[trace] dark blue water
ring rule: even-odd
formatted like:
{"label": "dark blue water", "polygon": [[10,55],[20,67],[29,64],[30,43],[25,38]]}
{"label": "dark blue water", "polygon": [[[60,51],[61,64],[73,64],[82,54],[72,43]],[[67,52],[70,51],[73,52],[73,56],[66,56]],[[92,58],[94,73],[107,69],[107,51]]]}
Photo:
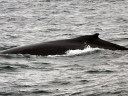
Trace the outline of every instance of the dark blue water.
{"label": "dark blue water", "polygon": [[[115,51],[107,50],[96,48],[86,48],[88,49],[70,51],[62,55],[50,56],[19,55],[0,55],[0,96],[128,96],[128,51]],[[100,33],[100,38],[123,46],[128,47],[128,0],[1,0],[0,3],[0,51],[17,46],[31,44],[35,43],[75,37],[81,35],[85,35],[97,33]]]}

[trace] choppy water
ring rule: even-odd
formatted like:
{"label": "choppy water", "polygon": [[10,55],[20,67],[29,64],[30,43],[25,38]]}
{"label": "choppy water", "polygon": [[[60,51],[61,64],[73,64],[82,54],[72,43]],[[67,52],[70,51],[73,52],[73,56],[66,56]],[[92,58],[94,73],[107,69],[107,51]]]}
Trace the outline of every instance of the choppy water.
{"label": "choppy water", "polygon": [[[0,55],[0,96],[128,96],[128,51],[116,51],[106,50],[95,48],[86,48],[88,49],[80,50],[70,51],[63,55],[49,56],[42,56],[20,55]],[[128,0],[0,0],[0,49],[1,51],[15,46],[24,45],[40,42],[55,40],[59,39],[72,38],[81,35],[93,34],[97,32],[101,34],[100,38],[128,47]]]}

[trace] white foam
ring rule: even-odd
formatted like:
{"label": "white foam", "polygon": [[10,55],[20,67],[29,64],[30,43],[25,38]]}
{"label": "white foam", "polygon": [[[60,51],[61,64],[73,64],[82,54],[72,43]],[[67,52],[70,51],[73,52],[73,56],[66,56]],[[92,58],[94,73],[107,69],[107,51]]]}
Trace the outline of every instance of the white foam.
{"label": "white foam", "polygon": [[65,56],[73,56],[85,54],[94,52],[98,50],[102,50],[99,48],[93,48],[89,46],[87,46],[87,47],[83,49],[69,50],[64,54],[62,55],[48,55],[48,57],[52,57]]}
{"label": "white foam", "polygon": [[66,52],[66,56],[69,56],[80,55],[88,53],[93,52],[97,50],[101,50],[98,48],[92,48],[89,46],[88,46],[82,50],[81,49],[73,50],[69,50]]}

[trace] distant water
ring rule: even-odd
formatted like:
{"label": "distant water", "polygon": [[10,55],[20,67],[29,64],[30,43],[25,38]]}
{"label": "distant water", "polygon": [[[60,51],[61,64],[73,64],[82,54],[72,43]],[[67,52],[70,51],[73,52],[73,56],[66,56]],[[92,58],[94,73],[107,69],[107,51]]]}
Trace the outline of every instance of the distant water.
{"label": "distant water", "polygon": [[[66,53],[62,55],[46,56],[24,55],[0,55],[0,96],[128,96],[128,51],[114,51],[88,47],[83,50],[70,50]],[[100,33],[100,38],[123,46],[128,47],[128,0],[0,0],[0,51],[17,46],[31,44],[35,43],[68,38],[73,38],[81,35],[85,35],[97,33]]]}

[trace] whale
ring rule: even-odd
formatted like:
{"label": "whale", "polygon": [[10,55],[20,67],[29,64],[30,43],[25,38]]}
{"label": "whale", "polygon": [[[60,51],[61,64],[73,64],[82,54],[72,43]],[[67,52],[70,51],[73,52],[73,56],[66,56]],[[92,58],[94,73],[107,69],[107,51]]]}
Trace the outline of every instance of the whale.
{"label": "whale", "polygon": [[23,46],[21,46],[5,50],[1,52],[0,53],[1,54],[22,54],[39,55],[45,56],[50,55],[60,55],[64,54],[69,50],[83,49],[87,47],[88,46],[92,47],[93,48],[101,48],[111,50],[128,50],[128,48],[106,41],[99,38],[99,33],[96,33],[92,35],[87,35],[76,37],[71,39],[67,39],[52,41],[40,43],[34,44]]}

